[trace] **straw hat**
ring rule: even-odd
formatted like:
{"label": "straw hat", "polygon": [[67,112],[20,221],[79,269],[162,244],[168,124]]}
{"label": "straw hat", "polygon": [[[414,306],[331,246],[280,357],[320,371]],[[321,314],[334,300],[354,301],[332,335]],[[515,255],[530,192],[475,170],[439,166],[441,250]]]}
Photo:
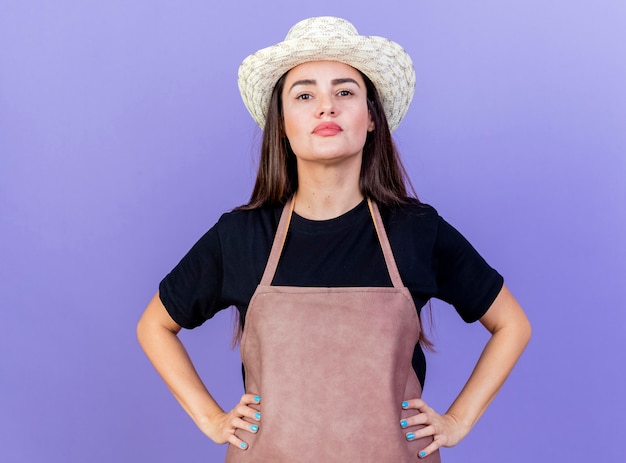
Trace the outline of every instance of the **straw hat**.
{"label": "straw hat", "polygon": [[415,81],[415,73],[411,58],[401,46],[388,39],[375,36],[361,36],[350,22],[337,17],[314,17],[299,22],[290,29],[284,41],[260,50],[246,58],[239,68],[238,81],[240,93],[249,112],[260,127],[264,128],[269,103],[272,91],[279,78],[290,69],[302,63],[313,61],[338,61],[349,65],[361,71],[373,82],[381,98],[389,126],[392,132],[397,128],[408,109],[414,93]]}

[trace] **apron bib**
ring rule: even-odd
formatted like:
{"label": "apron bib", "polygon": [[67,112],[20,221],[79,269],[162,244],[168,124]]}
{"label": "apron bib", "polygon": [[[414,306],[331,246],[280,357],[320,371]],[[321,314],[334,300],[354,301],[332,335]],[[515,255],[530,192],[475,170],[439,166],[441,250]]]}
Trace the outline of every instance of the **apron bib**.
{"label": "apron bib", "polygon": [[271,286],[283,247],[293,209],[293,198],[284,207],[263,277],[250,302],[240,348],[246,375],[246,391],[262,396],[261,404],[251,406],[261,411],[262,417],[257,434],[240,431],[236,434],[250,446],[245,451],[229,445],[226,463],[377,463],[440,462],[439,452],[419,460],[416,454],[433,441],[431,437],[408,442],[404,435],[423,426],[400,427],[400,420],[415,414],[416,410],[402,410],[401,402],[421,397],[421,388],[411,363],[413,351],[419,337],[420,325],[415,306],[408,289],[402,283],[377,206],[368,200],[369,205],[393,287],[338,287],[332,288]]}

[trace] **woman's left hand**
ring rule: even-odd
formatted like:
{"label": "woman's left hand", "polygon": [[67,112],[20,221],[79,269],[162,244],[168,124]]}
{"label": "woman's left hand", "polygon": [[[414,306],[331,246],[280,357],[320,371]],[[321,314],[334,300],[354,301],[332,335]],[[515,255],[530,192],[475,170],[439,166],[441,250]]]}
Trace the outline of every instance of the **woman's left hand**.
{"label": "woman's left hand", "polygon": [[412,440],[424,437],[432,436],[434,440],[430,445],[419,451],[418,457],[423,458],[431,454],[441,447],[451,447],[457,444],[466,436],[469,431],[469,427],[465,426],[455,417],[449,414],[439,414],[421,399],[413,399],[407,401],[402,404],[402,408],[407,409],[413,409],[418,411],[418,413],[405,419],[406,423],[406,427],[418,425],[425,426],[418,430],[407,433],[407,439]]}
{"label": "woman's left hand", "polygon": [[522,309],[507,288],[503,286],[500,292],[488,310],[480,319],[481,323],[491,334],[470,377],[446,414],[440,415],[431,408],[421,399],[408,400],[401,405],[403,409],[417,410],[416,414],[404,419],[401,426],[424,425],[406,438],[410,440],[432,436],[433,442],[419,452],[420,457],[426,457],[441,447],[451,447],[459,443],[468,433],[478,420],[495,396],[526,346],[531,334],[530,324]]}

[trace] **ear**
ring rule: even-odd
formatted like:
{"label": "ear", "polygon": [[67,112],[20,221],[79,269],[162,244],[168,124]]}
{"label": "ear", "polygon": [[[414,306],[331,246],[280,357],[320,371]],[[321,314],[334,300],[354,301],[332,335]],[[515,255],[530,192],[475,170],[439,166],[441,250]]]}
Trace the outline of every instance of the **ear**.
{"label": "ear", "polygon": [[368,98],[367,100],[368,112],[368,116],[369,122],[367,131],[372,133],[375,129],[375,124],[372,118],[372,112],[371,107],[372,109],[372,103]]}

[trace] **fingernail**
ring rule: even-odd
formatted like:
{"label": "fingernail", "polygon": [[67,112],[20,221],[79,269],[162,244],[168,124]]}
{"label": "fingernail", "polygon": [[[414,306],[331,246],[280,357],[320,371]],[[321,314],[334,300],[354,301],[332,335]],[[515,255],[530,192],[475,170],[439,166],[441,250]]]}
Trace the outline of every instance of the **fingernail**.
{"label": "fingernail", "polygon": [[413,440],[415,438],[415,434],[413,433],[408,433],[407,432],[406,437],[409,440]]}
{"label": "fingernail", "polygon": [[241,442],[240,445],[240,446],[242,449],[246,449],[248,446],[245,442]]}
{"label": "fingernail", "polygon": [[252,424],[254,425],[250,425],[250,430],[253,432],[257,432],[259,428],[259,427],[260,426]]}
{"label": "fingernail", "polygon": [[254,397],[254,401],[257,403],[259,403],[261,399],[261,397],[257,395],[257,396]]}
{"label": "fingernail", "polygon": [[402,408],[407,408],[409,405],[410,404],[406,401],[405,401],[403,402],[402,403]]}
{"label": "fingernail", "polygon": [[407,427],[408,423],[406,420],[401,420],[400,424],[402,428],[403,428]]}
{"label": "fingernail", "polygon": [[424,458],[426,456],[426,452],[422,451],[420,453],[419,451],[419,456],[420,458]]}
{"label": "fingernail", "polygon": [[260,412],[256,412],[254,415],[254,418],[258,420],[260,420],[261,416],[261,413]]}

